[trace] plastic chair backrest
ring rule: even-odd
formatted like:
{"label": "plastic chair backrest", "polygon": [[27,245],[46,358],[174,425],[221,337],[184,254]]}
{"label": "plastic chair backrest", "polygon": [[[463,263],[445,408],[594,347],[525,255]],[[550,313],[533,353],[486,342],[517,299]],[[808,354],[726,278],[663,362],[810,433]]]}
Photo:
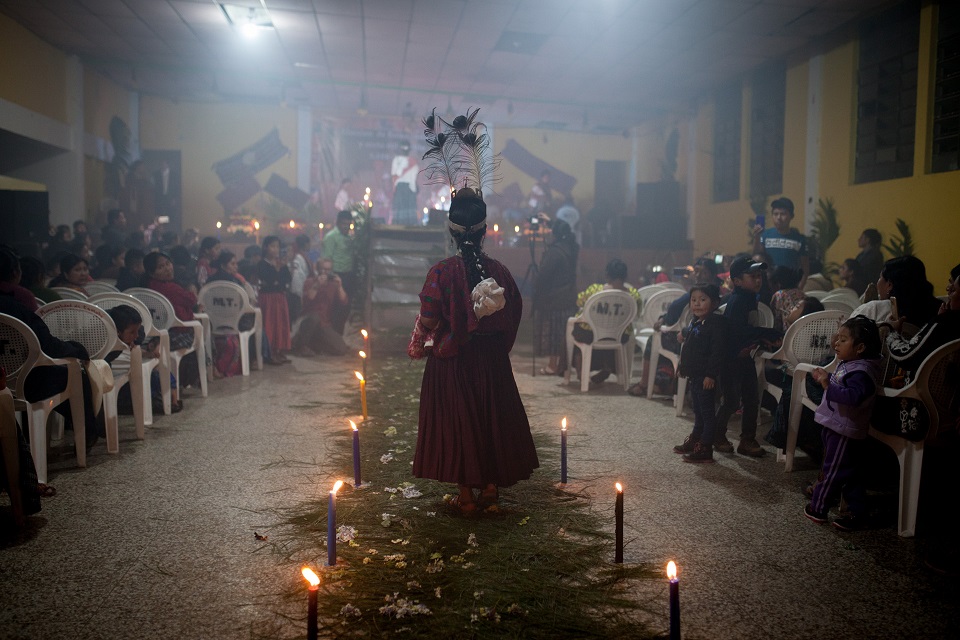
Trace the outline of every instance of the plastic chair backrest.
{"label": "plastic chair backrest", "polygon": [[820,290],[812,290],[808,291],[805,291],[806,296],[812,297],[821,300],[827,296],[831,292]]}
{"label": "plastic chair backrest", "polygon": [[665,289],[662,286],[657,284],[644,286],[638,289],[638,293],[643,304],[643,306],[646,306],[647,301],[656,293]]}
{"label": "plastic chair backrest", "polygon": [[915,378],[917,389],[930,414],[930,437],[937,435],[941,422],[952,427],[954,422],[943,419],[951,415],[955,416],[958,410],[958,388],[960,388],[960,340],[954,340],[936,348],[921,364]]}
{"label": "plastic chair backrest", "polygon": [[126,293],[141,301],[149,310],[151,314],[154,326],[158,329],[163,330],[168,330],[171,326],[175,325],[175,312],[171,303],[167,298],[158,292],[144,288],[136,287],[125,290]]}
{"label": "plastic chair backrest", "polygon": [[666,313],[671,304],[679,298],[685,295],[685,291],[677,289],[668,288],[657,292],[647,300],[642,309],[642,326],[648,327],[652,327],[659,318]]}
{"label": "plastic chair backrest", "polygon": [[788,328],[783,341],[783,348],[785,359],[792,364],[804,363],[818,365],[833,354],[832,338],[837,331],[840,325],[847,317],[849,313],[827,310],[802,316]]}
{"label": "plastic chair backrest", "polygon": [[679,283],[671,281],[666,282],[658,283],[662,288],[667,289],[674,289],[684,291],[685,289],[683,285]]}
{"label": "plastic chair backrest", "polygon": [[152,315],[149,309],[139,300],[132,296],[122,292],[114,293],[101,293],[90,297],[87,302],[93,304],[106,311],[118,306],[126,304],[136,309],[141,316],[144,333],[147,336],[155,335],[156,331],[153,324]]}
{"label": "plastic chair backrest", "polygon": [[846,296],[855,299],[859,299],[860,295],[854,290],[850,288],[846,287],[839,287],[828,291],[828,296]]}
{"label": "plastic chair backrest", "polygon": [[38,307],[44,306],[46,303],[46,302],[40,299],[35,297],[35,301]]}
{"label": "plastic chair backrest", "polygon": [[774,315],[769,306],[761,302],[758,302],[757,317],[755,326],[759,327],[770,328],[774,328]]}
{"label": "plastic chair backrest", "polygon": [[84,287],[91,296],[102,293],[119,292],[119,291],[113,283],[103,280],[95,280],[88,283]]}
{"label": "plastic chair backrest", "polygon": [[253,313],[254,309],[250,303],[245,290],[240,286],[234,283],[225,281],[212,281],[204,285],[201,289],[198,297],[210,319],[211,327],[216,328],[224,327],[239,331],[239,321],[244,314]]}
{"label": "plastic chair backrest", "polygon": [[104,310],[89,302],[69,300],[62,300],[45,305],[37,311],[54,336],[64,341],[69,340],[78,342],[84,346],[92,359],[103,359],[110,351],[121,350],[125,347],[118,341],[116,328],[111,318]]}
{"label": "plastic chair backrest", "polygon": [[63,300],[85,300],[88,298],[83,293],[67,287],[52,287],[51,289],[59,294]]}
{"label": "plastic chair backrest", "polygon": [[842,297],[838,298],[826,298],[820,301],[826,310],[840,311],[849,316],[855,307],[851,306],[845,298]]}
{"label": "plastic chair backrest", "polygon": [[637,302],[630,293],[618,290],[605,290],[592,295],[586,302],[580,318],[591,326],[594,336],[594,343],[606,340],[619,342],[624,331],[636,316]]}
{"label": "plastic chair backrest", "polygon": [[28,326],[18,319],[4,314],[0,314],[0,365],[6,369],[9,384],[18,398],[23,398],[23,384],[26,376],[20,374],[30,371],[41,355],[41,349],[38,338]]}

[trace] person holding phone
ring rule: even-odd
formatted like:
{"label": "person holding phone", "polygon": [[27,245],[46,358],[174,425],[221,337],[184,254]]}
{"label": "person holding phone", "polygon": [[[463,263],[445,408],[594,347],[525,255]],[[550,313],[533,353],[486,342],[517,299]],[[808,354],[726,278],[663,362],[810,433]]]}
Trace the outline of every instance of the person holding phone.
{"label": "person holding phone", "polygon": [[801,271],[801,278],[798,288],[803,289],[810,272],[810,264],[808,254],[807,238],[790,225],[794,217],[794,204],[789,198],[781,197],[771,202],[771,215],[774,225],[772,229],[764,229],[765,216],[758,215],[753,231],[754,237],[754,252],[763,251],[768,255],[774,266],[786,266],[792,269]]}

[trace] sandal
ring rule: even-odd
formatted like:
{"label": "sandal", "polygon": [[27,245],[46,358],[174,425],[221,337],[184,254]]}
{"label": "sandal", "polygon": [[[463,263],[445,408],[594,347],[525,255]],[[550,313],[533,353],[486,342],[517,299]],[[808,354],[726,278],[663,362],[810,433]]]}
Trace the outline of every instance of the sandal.
{"label": "sandal", "polygon": [[447,504],[462,515],[467,516],[474,515],[478,508],[476,502],[471,501],[469,502],[461,502],[460,496],[458,494],[449,500]]}
{"label": "sandal", "polygon": [[485,490],[480,493],[478,500],[480,507],[484,509],[497,506],[499,499],[499,488],[494,487],[493,491]]}
{"label": "sandal", "polygon": [[179,399],[175,402],[171,402],[171,414],[175,414],[180,412],[183,408],[183,403],[182,399]]}
{"label": "sandal", "polygon": [[558,371],[552,370],[547,367],[541,367],[539,371],[539,375],[554,376],[560,375]]}
{"label": "sandal", "polygon": [[646,397],[646,385],[642,385],[638,383],[631,386],[627,391],[628,395],[636,397]]}
{"label": "sandal", "polygon": [[38,492],[41,497],[46,498],[54,497],[56,494],[56,489],[52,486],[42,483],[38,483]]}

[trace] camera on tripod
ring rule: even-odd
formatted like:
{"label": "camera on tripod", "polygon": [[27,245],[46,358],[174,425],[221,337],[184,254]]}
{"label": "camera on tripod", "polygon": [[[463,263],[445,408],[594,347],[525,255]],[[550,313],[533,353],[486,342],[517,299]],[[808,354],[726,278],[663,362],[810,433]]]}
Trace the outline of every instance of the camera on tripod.
{"label": "camera on tripod", "polygon": [[544,225],[549,226],[548,221],[539,214],[530,217],[529,220],[528,226],[531,232],[536,233],[541,232],[541,226]]}

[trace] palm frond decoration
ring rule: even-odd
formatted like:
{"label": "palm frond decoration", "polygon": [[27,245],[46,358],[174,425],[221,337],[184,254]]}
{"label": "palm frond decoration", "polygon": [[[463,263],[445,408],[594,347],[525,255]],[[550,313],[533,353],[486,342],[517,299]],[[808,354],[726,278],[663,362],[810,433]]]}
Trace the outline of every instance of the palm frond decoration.
{"label": "palm frond decoration", "polygon": [[839,236],[841,227],[838,222],[838,212],[831,198],[824,199],[822,198],[818,200],[812,225],[812,230],[811,234],[816,238],[821,252],[821,259],[825,259],[826,253]]}
{"label": "palm frond decoration", "polygon": [[912,237],[912,233],[908,224],[903,219],[897,218],[896,225],[898,235],[891,236],[888,242],[883,245],[883,249],[892,257],[901,257],[915,254],[915,246]]}

